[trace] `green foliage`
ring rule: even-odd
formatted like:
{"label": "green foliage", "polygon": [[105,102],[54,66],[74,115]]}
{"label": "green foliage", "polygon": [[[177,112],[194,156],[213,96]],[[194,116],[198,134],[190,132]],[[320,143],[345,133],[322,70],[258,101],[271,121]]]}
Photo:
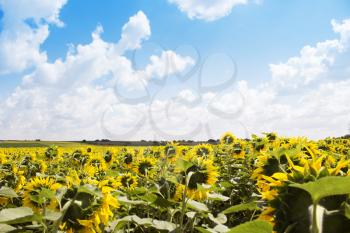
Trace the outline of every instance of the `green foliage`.
{"label": "green foliage", "polygon": [[244,203],[232,206],[223,211],[222,213],[225,214],[235,213],[236,212],[248,210],[257,210],[259,209],[256,203],[255,202],[251,202],[249,203]]}
{"label": "green foliage", "polygon": [[259,220],[255,220],[255,221],[245,223],[238,226],[229,230],[227,233],[268,233],[272,233],[272,225],[264,221]]}
{"label": "green foliage", "polygon": [[328,176],[315,181],[302,184],[292,184],[291,187],[299,188],[304,190],[308,192],[311,196],[314,202],[319,202],[322,198],[330,196],[339,195],[350,194],[350,177],[342,177]]}

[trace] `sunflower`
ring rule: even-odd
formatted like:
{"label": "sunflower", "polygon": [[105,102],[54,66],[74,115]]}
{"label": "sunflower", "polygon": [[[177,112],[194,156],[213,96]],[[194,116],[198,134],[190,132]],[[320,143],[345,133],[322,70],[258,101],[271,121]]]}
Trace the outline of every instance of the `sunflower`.
{"label": "sunflower", "polygon": [[0,154],[0,167],[3,163],[4,165],[7,161],[7,159],[5,155],[4,154]]}
{"label": "sunflower", "polygon": [[55,179],[47,177],[46,178],[38,177],[33,178],[25,185],[24,189],[25,191],[23,195],[24,196],[23,201],[23,205],[31,208],[37,211],[44,207],[50,209],[54,209],[57,207],[58,203],[55,196],[57,189],[61,187],[61,185],[55,181]]}
{"label": "sunflower", "polygon": [[236,139],[236,137],[230,132],[226,132],[220,139],[220,143],[223,144],[229,145],[234,143]]}
{"label": "sunflower", "polygon": [[175,156],[177,152],[177,148],[178,144],[174,142],[170,142],[172,143],[167,143],[164,148],[164,155],[169,158],[171,158]]}
{"label": "sunflower", "polygon": [[[257,186],[263,200],[268,204],[260,215],[260,219],[270,221],[274,226],[275,232],[309,232],[309,222],[310,217],[308,207],[313,203],[310,196],[307,192],[289,186],[290,183],[305,183],[316,180],[328,175],[348,175],[343,171],[348,171],[348,167],[350,163],[346,158],[342,157],[336,163],[328,158],[329,156],[323,151],[318,150],[312,143],[307,142],[301,138],[296,138],[285,144],[284,148],[261,152],[258,158],[257,168],[254,172],[253,178],[257,179]],[[346,196],[333,196],[322,200],[322,205],[326,207],[331,206],[341,208],[342,203],[346,200]],[[333,229],[326,230],[325,232],[344,232],[342,226],[349,226],[350,221],[346,221],[339,225],[339,230],[335,224]]]}
{"label": "sunflower", "polygon": [[7,169],[3,169],[5,168],[0,166],[0,169],[2,169],[2,171],[0,174],[0,187],[5,186],[9,187],[15,190],[16,192],[22,189],[23,186],[25,185],[26,179],[23,175],[23,171],[18,170],[15,166],[11,165],[9,166],[4,166],[8,168]]}
{"label": "sunflower", "polygon": [[213,157],[213,149],[211,145],[207,144],[201,144],[193,147],[188,155],[188,156],[192,157],[196,157],[211,158]]}
{"label": "sunflower", "polygon": [[145,176],[149,178],[152,178],[154,175],[156,171],[156,166],[155,168],[156,163],[156,159],[149,157],[143,157],[139,159],[138,160],[134,166],[134,170],[138,175],[143,176]]}
{"label": "sunflower", "polygon": [[255,152],[260,152],[268,149],[268,145],[269,141],[266,137],[259,137],[255,135],[252,135],[252,139],[251,141],[252,147]]}
{"label": "sunflower", "polygon": [[61,205],[64,206],[64,204],[73,199],[76,200],[69,207],[63,218],[62,223],[60,226],[60,229],[68,232],[90,233],[103,232],[103,229],[107,226],[110,219],[114,216],[113,209],[118,208],[119,204],[116,198],[109,193],[102,193],[97,187],[90,185],[84,187],[92,192],[78,192],[78,188],[70,188],[63,196]]}
{"label": "sunflower", "polygon": [[119,155],[120,161],[123,167],[129,169],[133,167],[133,163],[134,163],[136,159],[135,152],[134,150],[127,148],[123,148],[123,149]]}
{"label": "sunflower", "polygon": [[233,144],[232,145],[232,153],[234,158],[239,159],[244,159],[246,151],[245,145],[244,141],[237,141]]}
{"label": "sunflower", "polygon": [[270,133],[264,133],[269,142],[272,142],[278,139],[278,137],[276,133],[272,132]]}
{"label": "sunflower", "polygon": [[86,176],[84,180],[84,183],[90,183],[89,180],[92,180],[101,181],[105,179],[107,175],[107,171],[104,169],[89,165],[90,166],[86,166],[84,169],[85,174],[80,174]]}
{"label": "sunflower", "polygon": [[163,198],[168,199],[181,199],[181,192],[180,194],[178,189],[177,191],[177,186],[174,182],[167,180],[163,178],[162,178],[158,181],[159,189],[160,192],[163,196]]}
{"label": "sunflower", "polygon": [[112,151],[108,150],[104,153],[103,157],[104,159],[104,161],[108,164],[110,164],[114,162],[114,153]]}
{"label": "sunflower", "polygon": [[58,147],[56,146],[52,146],[48,148],[47,149],[45,152],[45,154],[46,158],[51,159],[53,159],[57,157],[58,155]]}
{"label": "sunflower", "polygon": [[131,173],[126,173],[118,176],[117,181],[120,185],[120,189],[125,190],[133,190],[137,187],[138,183],[137,177],[132,175]]}
{"label": "sunflower", "polygon": [[66,184],[68,187],[72,187],[74,185],[79,185],[81,184],[81,180],[76,170],[70,169],[67,176],[65,178]]}
{"label": "sunflower", "polygon": [[[186,188],[186,196],[191,199],[201,200],[206,198],[208,193],[211,186],[215,184],[219,176],[217,167],[215,167],[211,159],[198,158],[194,158],[189,161],[193,164],[184,172],[183,170],[181,173],[181,184],[177,188],[178,193],[182,193]],[[185,186],[187,182],[187,187]]]}
{"label": "sunflower", "polygon": [[91,153],[87,153],[83,154],[82,150],[78,149],[80,150],[75,150],[70,157],[74,159],[72,160],[76,161],[74,162],[80,165],[85,165],[88,160],[89,160],[90,154]]}
{"label": "sunflower", "polygon": [[106,170],[107,166],[106,165],[105,159],[101,156],[97,155],[92,155],[87,162],[87,165],[98,169],[101,170]]}

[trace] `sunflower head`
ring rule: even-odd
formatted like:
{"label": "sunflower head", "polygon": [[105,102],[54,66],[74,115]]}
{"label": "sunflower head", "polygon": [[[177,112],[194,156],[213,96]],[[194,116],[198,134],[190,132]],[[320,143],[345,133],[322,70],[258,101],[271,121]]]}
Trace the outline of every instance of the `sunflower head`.
{"label": "sunflower head", "polygon": [[120,185],[120,188],[123,190],[133,190],[137,187],[138,183],[137,177],[133,175],[130,173],[126,173],[118,176],[117,180]]}
{"label": "sunflower head", "polygon": [[[194,158],[189,161],[192,165],[185,171],[180,171],[179,178],[180,184],[177,191],[182,192],[184,189],[187,184],[186,192],[186,196],[193,199],[205,199],[209,190],[211,186],[215,184],[218,178],[218,169],[213,163],[211,159],[198,158]],[[207,186],[209,188],[203,188]]]}
{"label": "sunflower head", "polygon": [[195,146],[191,149],[191,153],[189,153],[190,158],[191,157],[202,158],[211,158],[213,155],[213,149],[211,145],[207,144],[200,144]]}
{"label": "sunflower head", "polygon": [[82,150],[75,150],[72,154],[72,156],[71,156],[78,164],[82,165],[86,164],[86,163],[89,159],[89,154],[84,154],[83,155]]}
{"label": "sunflower head", "polygon": [[264,133],[266,138],[267,138],[269,142],[272,142],[276,140],[277,138],[277,134],[275,132],[272,132],[268,133]]}
{"label": "sunflower head", "polygon": [[245,143],[242,141],[236,141],[236,142],[232,144],[232,153],[234,158],[239,159],[243,159],[245,156],[246,150]]}
{"label": "sunflower head", "polygon": [[167,157],[174,157],[176,155],[176,151],[178,144],[174,142],[170,143],[167,143],[164,148],[164,155]]}
{"label": "sunflower head", "polygon": [[176,199],[177,189],[177,185],[174,183],[163,178],[161,178],[158,182],[160,194],[161,193],[165,199]]}
{"label": "sunflower head", "polygon": [[126,153],[124,156],[124,163],[128,165],[132,163],[133,161],[133,155],[130,153]]}
{"label": "sunflower head", "polygon": [[100,170],[106,170],[106,165],[105,161],[103,157],[98,155],[94,155],[90,157],[87,163],[88,166],[91,166],[96,168]]}
{"label": "sunflower head", "polygon": [[113,161],[113,153],[112,152],[108,150],[104,155],[103,157],[105,162],[108,163],[114,162]]}
{"label": "sunflower head", "polygon": [[50,146],[50,147],[46,149],[45,153],[45,157],[49,159],[53,159],[57,157],[58,155],[58,147],[56,146]]}
{"label": "sunflower head", "polygon": [[155,168],[156,163],[156,159],[149,157],[141,157],[137,162],[134,167],[134,171],[139,175],[142,176],[146,176],[150,178],[152,178],[155,173],[156,167]]}
{"label": "sunflower head", "polygon": [[102,232],[103,227],[107,226],[108,222],[113,216],[112,210],[118,207],[119,205],[117,201],[113,196],[108,193],[103,194],[96,186],[90,185],[86,185],[82,188],[85,190],[89,190],[88,192],[80,191],[82,189],[77,187],[73,187],[67,190],[62,199],[62,206],[69,201],[74,199],[75,200],[69,207],[63,218],[61,226],[60,225],[61,230],[64,230],[72,232]]}
{"label": "sunflower head", "polygon": [[233,143],[235,143],[233,142],[237,139],[236,138],[231,132],[226,132],[220,139],[220,143],[223,144],[229,145]]}
{"label": "sunflower head", "polygon": [[120,164],[125,168],[130,169],[128,168],[132,168],[136,160],[136,155],[134,150],[129,148],[123,148],[123,149],[119,154],[118,156]]}
{"label": "sunflower head", "polygon": [[57,189],[61,187],[61,185],[55,181],[55,179],[47,177],[48,178],[36,177],[30,180],[24,187],[25,193],[24,191],[23,205],[31,208],[37,211],[44,207],[46,208],[55,209],[58,203],[55,196]]}
{"label": "sunflower head", "polygon": [[42,160],[36,160],[28,163],[28,164],[24,166],[20,166],[20,170],[24,173],[27,178],[34,177],[35,177],[37,173],[41,173],[43,174],[47,170],[47,166],[45,162]]}
{"label": "sunflower head", "polygon": [[81,175],[85,175],[86,180],[87,179],[100,181],[104,179],[106,177],[107,173],[107,171],[106,170],[102,168],[97,168],[99,167],[89,165],[84,167],[85,174],[81,174]]}

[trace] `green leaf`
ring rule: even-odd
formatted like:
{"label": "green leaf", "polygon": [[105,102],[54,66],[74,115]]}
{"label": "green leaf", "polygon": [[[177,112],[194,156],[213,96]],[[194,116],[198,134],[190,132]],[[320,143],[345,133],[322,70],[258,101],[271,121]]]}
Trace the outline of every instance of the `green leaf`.
{"label": "green leaf", "polygon": [[231,183],[227,181],[222,181],[224,182],[220,182],[220,185],[225,188],[229,188],[233,186],[232,183]]}
{"label": "green leaf", "polygon": [[227,222],[227,218],[225,214],[221,213],[219,213],[216,217],[211,213],[208,214],[209,219],[213,221],[215,223],[219,225],[224,224]]}
{"label": "green leaf", "polygon": [[199,212],[209,212],[209,210],[207,206],[203,203],[198,202],[193,200],[188,200],[187,205],[190,208],[195,210]]}
{"label": "green leaf", "polygon": [[81,193],[87,193],[94,196],[101,197],[102,197],[102,196],[101,192],[97,189],[98,188],[94,186],[89,184],[85,184],[85,185],[78,187],[78,191],[76,192]]}
{"label": "green leaf", "polygon": [[139,200],[130,200],[125,196],[118,196],[117,198],[119,202],[126,204],[136,205],[143,204],[147,204],[147,202]]}
{"label": "green leaf", "polygon": [[57,190],[56,198],[60,203],[62,199],[63,198],[67,191],[67,188],[63,187],[64,188],[61,188]]}
{"label": "green leaf", "polygon": [[176,167],[182,171],[188,171],[186,170],[194,165],[190,162],[182,159],[178,159],[176,162]]}
{"label": "green leaf", "polygon": [[47,209],[45,213],[45,214],[44,218],[51,221],[56,221],[62,216],[61,212],[56,212],[49,209]]}
{"label": "green leaf", "polygon": [[5,233],[13,231],[17,229],[17,228],[11,226],[6,224],[0,224],[0,233]]}
{"label": "green leaf", "polygon": [[191,212],[187,212],[186,215],[188,218],[193,219],[196,215],[197,213],[193,211],[189,211]]}
{"label": "green leaf", "polygon": [[167,208],[171,206],[172,204],[172,202],[171,202],[166,199],[165,199],[159,195],[157,195],[157,197],[155,201],[154,200],[153,204],[158,206],[160,207]]}
{"label": "green leaf", "polygon": [[137,195],[147,193],[148,189],[147,191],[147,188],[143,187],[138,187],[133,190],[128,192],[132,195]]}
{"label": "green leaf", "polygon": [[153,220],[152,223],[152,227],[158,230],[166,230],[170,232],[174,231],[176,229],[176,225],[173,223],[165,221]]}
{"label": "green leaf", "polygon": [[216,232],[211,229],[206,229],[202,227],[195,227],[196,230],[202,233],[214,233]]}
{"label": "green leaf", "polygon": [[17,208],[12,208],[4,209],[0,211],[0,223],[7,223],[11,221],[23,218],[30,216],[33,216],[34,214],[31,208],[25,207],[19,207]]}
{"label": "green leaf", "polygon": [[241,224],[240,225],[229,230],[227,233],[268,233],[272,233],[272,225],[265,221],[260,220],[256,220],[254,221],[248,222]]}
{"label": "green leaf", "polygon": [[337,195],[341,195],[350,194],[350,177],[344,177],[328,176],[315,181],[302,184],[292,184],[289,186],[305,190],[306,191],[310,194],[314,202],[315,203],[316,203],[321,199],[325,197]]}
{"label": "green leaf", "polygon": [[226,233],[229,229],[228,227],[222,224],[219,224],[217,225],[212,229],[216,232],[222,233]]}
{"label": "green leaf", "polygon": [[55,198],[55,192],[51,190],[46,188],[42,188],[40,192],[39,193],[39,198],[51,199]]}
{"label": "green leaf", "polygon": [[150,193],[143,196],[140,196],[140,200],[141,199],[147,202],[152,203],[156,201],[157,199],[157,195],[152,193]]}
{"label": "green leaf", "polygon": [[129,221],[130,222],[140,222],[140,218],[138,216],[134,215],[129,215],[127,216],[126,216],[118,220],[114,230],[123,229]]}
{"label": "green leaf", "polygon": [[208,195],[208,199],[212,200],[221,201],[226,201],[230,199],[229,197],[222,195],[218,193],[209,193]]}
{"label": "green leaf", "polygon": [[250,210],[257,210],[258,208],[257,204],[254,202],[250,202],[248,203],[244,203],[232,206],[221,212],[224,214],[228,214],[241,211]]}
{"label": "green leaf", "polygon": [[14,190],[8,187],[3,186],[2,188],[1,186],[0,192],[0,196],[11,198],[15,198],[18,197],[18,196]]}
{"label": "green leaf", "polygon": [[116,225],[115,230],[117,229],[121,229],[126,226],[126,223],[129,222],[133,222],[137,224],[137,225],[141,225],[147,227],[152,227],[159,230],[163,230],[172,231],[176,229],[176,225],[170,222],[164,221],[155,220],[150,218],[141,218],[136,215],[130,215],[120,219],[119,219],[117,224]]}
{"label": "green leaf", "polygon": [[344,216],[349,219],[350,219],[350,205],[347,203],[343,203],[344,211]]}

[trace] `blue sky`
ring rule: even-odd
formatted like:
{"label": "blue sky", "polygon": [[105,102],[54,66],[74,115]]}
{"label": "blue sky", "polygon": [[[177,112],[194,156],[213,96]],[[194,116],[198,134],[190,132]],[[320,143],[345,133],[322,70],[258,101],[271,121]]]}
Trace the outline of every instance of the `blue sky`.
{"label": "blue sky", "polygon": [[[51,61],[66,55],[68,44],[83,44],[91,41],[90,34],[99,23],[104,26],[103,38],[108,41],[119,41],[121,28],[130,16],[141,10],[146,14],[152,25],[152,35],[149,41],[173,49],[184,44],[194,45],[204,57],[212,53],[223,52],[230,54],[239,64],[240,78],[258,82],[269,77],[268,64],[285,60],[289,57],[295,55],[298,50],[306,44],[313,44],[321,40],[332,38],[334,34],[329,26],[332,19],[342,19],[349,17],[350,7],[350,2],[345,0],[330,1],[326,0],[312,0],[308,1],[298,0],[290,0],[282,1],[274,0],[264,1],[263,3],[237,6],[230,15],[213,22],[207,22],[199,20],[190,20],[174,6],[163,0],[157,0],[150,3],[146,0],[119,1],[111,0],[106,1],[102,4],[96,0],[89,1],[69,1],[61,11],[60,18],[66,25],[62,28],[52,26],[49,38],[40,47],[47,52]],[[0,92],[8,94],[21,80],[21,76],[10,75],[3,78]]]}
{"label": "blue sky", "polygon": [[[191,0],[187,1],[177,0],[155,0],[151,2],[146,0],[138,0],[122,1],[110,0],[102,2],[97,0],[83,1],[70,1],[56,0],[57,4],[51,8],[42,8],[42,11],[48,10],[48,14],[37,16],[28,14],[21,18],[22,11],[34,12],[41,7],[40,1],[30,0],[39,5],[31,11],[29,4],[13,10],[7,0],[0,1],[2,24],[0,28],[3,38],[0,42],[0,49],[5,50],[7,32],[26,33],[12,24],[4,25],[6,15],[11,15],[7,21],[21,20],[33,30],[48,25],[48,34],[41,42],[30,43],[26,46],[38,46],[34,53],[47,53],[47,57],[39,62],[27,55],[22,59],[30,64],[24,67],[7,69],[7,63],[3,62],[3,68],[4,72],[0,72],[0,101],[7,104],[15,94],[18,87],[25,89],[23,82],[25,76],[31,75],[34,80],[40,80],[46,77],[37,78],[39,69],[44,64],[53,64],[58,58],[64,62],[69,47],[76,50],[79,45],[89,45],[92,41],[91,34],[99,25],[104,28],[100,36],[106,43],[117,44],[121,37],[123,27],[132,17],[141,11],[147,19],[150,26],[150,34],[143,37],[141,48],[129,49],[122,56],[132,61],[132,56],[136,50],[138,57],[136,67],[143,70],[149,62],[149,58],[153,53],[159,57],[162,51],[173,51],[179,55],[191,57],[193,54],[177,51],[178,46],[188,45],[197,50],[202,59],[198,62],[203,66],[206,58],[220,54],[230,57],[237,63],[238,73],[234,87],[223,92],[228,95],[232,94],[247,83],[249,87],[246,94],[263,92],[258,88],[269,87],[264,89],[266,92],[277,93],[271,104],[275,106],[285,94],[292,91],[293,95],[289,96],[287,106],[293,106],[297,101],[293,102],[293,96],[305,97],[310,91],[319,89],[322,83],[305,81],[308,84],[296,89],[309,90],[300,94],[292,88],[284,90],[271,84],[274,74],[269,65],[285,63],[292,57],[297,57],[304,46],[316,47],[317,43],[339,38],[330,21],[335,20],[340,23],[350,17],[350,2],[346,0],[329,1],[325,0],[290,0],[238,1],[233,0],[229,10],[220,13],[220,4],[224,5],[224,0],[211,6],[209,1]],[[198,75],[203,75],[208,83],[217,83],[224,76],[225,60],[220,58],[211,60],[212,64],[200,70],[205,70],[205,74],[197,72],[185,83],[180,83],[174,78],[168,80],[168,87],[164,88],[164,93],[159,92],[162,99],[186,90],[197,91],[196,82]],[[322,68],[326,64],[328,70],[307,76],[301,72],[300,76],[291,78],[313,80],[315,75],[325,82],[334,82],[347,81],[347,72],[349,72],[348,53],[339,47],[336,51],[337,55],[329,65],[324,59],[318,64]],[[40,132],[48,138],[58,138],[60,134],[52,129],[42,129],[28,133],[28,137],[37,137]],[[305,131],[295,131],[296,134],[319,137],[327,133],[334,134],[341,134],[345,132],[347,122],[342,122],[342,131],[329,130],[323,134],[309,134]],[[214,19],[208,17],[205,12],[196,12],[196,6],[201,4],[210,7],[218,12]],[[81,86],[104,85],[105,80],[95,76],[94,83],[81,83]],[[288,132],[285,128],[268,124],[265,130]],[[51,122],[54,118],[47,116],[47,107],[42,106],[35,110],[48,117],[47,121]],[[12,118],[4,112],[1,125],[9,125]],[[17,101],[17,106],[14,114],[20,114],[24,107]],[[67,126],[75,139],[85,136],[76,134],[76,130]],[[251,126],[249,132],[262,131],[264,127]],[[209,137],[205,133],[199,133],[196,137],[202,138]],[[325,55],[333,59],[334,53],[327,51]],[[95,135],[91,133],[90,137],[104,137],[102,133]],[[25,108],[33,110],[33,104],[27,104]],[[17,134],[5,134],[9,137],[15,137]],[[159,137],[156,133],[146,137]],[[5,62],[6,53],[2,58],[0,50],[0,56]],[[56,95],[54,106],[56,102],[60,97]],[[190,11],[198,13],[191,16]],[[61,27],[56,21],[64,23]],[[213,137],[220,133],[215,131]],[[39,22],[34,20],[39,16]],[[152,48],[159,48],[153,52]],[[226,130],[235,130],[233,127]],[[330,75],[335,73],[337,77]]]}

